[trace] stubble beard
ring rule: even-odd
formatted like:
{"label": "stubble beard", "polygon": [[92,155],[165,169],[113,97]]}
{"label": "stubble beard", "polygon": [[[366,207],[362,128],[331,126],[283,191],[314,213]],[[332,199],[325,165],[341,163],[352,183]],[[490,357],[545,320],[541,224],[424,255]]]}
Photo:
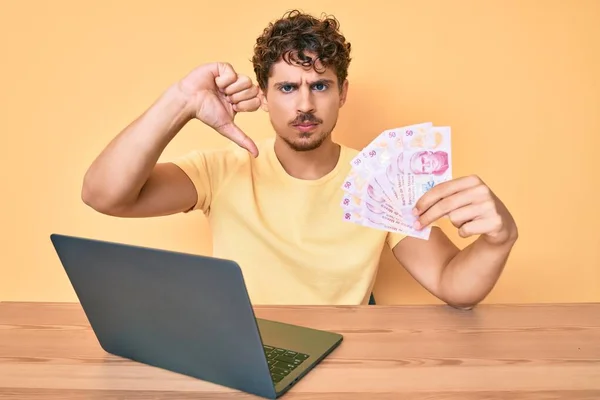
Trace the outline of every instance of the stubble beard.
{"label": "stubble beard", "polygon": [[301,133],[298,138],[291,139],[281,135],[281,139],[293,150],[299,152],[305,152],[314,150],[320,147],[330,136],[336,124],[328,131],[323,132],[318,135],[318,137],[315,137],[316,133]]}

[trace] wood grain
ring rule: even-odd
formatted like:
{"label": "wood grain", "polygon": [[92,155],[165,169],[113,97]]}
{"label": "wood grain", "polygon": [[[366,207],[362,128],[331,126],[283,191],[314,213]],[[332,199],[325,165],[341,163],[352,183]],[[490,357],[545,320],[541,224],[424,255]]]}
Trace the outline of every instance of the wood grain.
{"label": "wood grain", "polygon": [[[470,311],[463,311],[444,306],[274,307],[255,307],[258,317],[339,332],[345,336],[340,347],[294,387],[284,398],[289,399],[415,399],[441,400],[502,399],[600,399],[600,304],[551,304],[545,305],[482,305]],[[106,353],[100,348],[78,303],[0,303],[0,399],[103,399],[116,398],[139,399],[253,399],[257,397],[189,377],[126,360]]]}

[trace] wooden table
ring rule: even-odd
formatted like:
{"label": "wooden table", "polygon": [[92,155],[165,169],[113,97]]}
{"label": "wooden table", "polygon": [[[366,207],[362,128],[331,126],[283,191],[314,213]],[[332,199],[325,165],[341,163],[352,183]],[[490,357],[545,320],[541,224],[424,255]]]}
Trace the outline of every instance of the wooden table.
{"label": "wooden table", "polygon": [[[570,305],[482,305],[470,311],[461,311],[445,306],[284,307],[256,307],[256,316],[340,332],[346,337],[341,346],[286,394],[283,399],[425,399],[429,400],[514,399],[600,399],[600,304],[576,304]],[[119,358],[105,353],[98,345],[79,304],[59,303],[0,303],[0,399],[236,399],[253,399],[257,397],[181,375]]]}

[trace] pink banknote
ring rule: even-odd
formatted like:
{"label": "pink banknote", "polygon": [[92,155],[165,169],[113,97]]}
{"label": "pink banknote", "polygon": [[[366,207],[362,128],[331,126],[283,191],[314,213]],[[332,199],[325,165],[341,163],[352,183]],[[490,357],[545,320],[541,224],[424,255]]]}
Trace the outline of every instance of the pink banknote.
{"label": "pink banknote", "polygon": [[429,239],[430,227],[418,231],[412,228],[416,219],[412,213],[413,207],[422,195],[440,182],[452,179],[451,158],[451,131],[449,127],[437,127],[429,122],[387,130],[383,132],[363,149],[351,162],[352,168],[342,187],[345,193],[341,204],[344,220],[370,227],[403,234],[424,239]]}

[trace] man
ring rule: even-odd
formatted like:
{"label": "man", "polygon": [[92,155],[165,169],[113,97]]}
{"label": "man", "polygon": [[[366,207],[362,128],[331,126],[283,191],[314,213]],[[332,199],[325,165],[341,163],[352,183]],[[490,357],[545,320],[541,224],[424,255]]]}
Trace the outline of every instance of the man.
{"label": "man", "polygon": [[[517,236],[517,228],[508,210],[485,184],[475,176],[461,177],[434,187],[420,199],[415,209],[420,229],[447,215],[462,236],[479,235],[475,242],[460,251],[437,226],[433,228],[429,241],[348,223],[341,219],[341,185],[350,168],[349,162],[357,151],[333,142],[331,135],[348,92],[347,68],[350,62],[350,45],[340,33],[335,18],[319,19],[294,11],[267,27],[256,43],[253,60],[258,86],[227,63],[212,63],[200,66],[167,89],[154,104],[113,139],[92,164],[86,174],[82,191],[83,202],[100,212],[117,217],[150,217],[199,210],[208,216],[212,230],[215,256],[235,260],[241,265],[252,302],[259,304],[363,304],[368,302],[383,246],[389,244],[399,262],[431,293],[454,307],[469,308],[481,301],[495,285]],[[157,163],[161,153],[182,127],[197,118],[236,144],[224,149],[192,152],[172,162]],[[260,107],[268,113],[276,137],[256,144],[234,124],[236,113],[256,111]]]}

